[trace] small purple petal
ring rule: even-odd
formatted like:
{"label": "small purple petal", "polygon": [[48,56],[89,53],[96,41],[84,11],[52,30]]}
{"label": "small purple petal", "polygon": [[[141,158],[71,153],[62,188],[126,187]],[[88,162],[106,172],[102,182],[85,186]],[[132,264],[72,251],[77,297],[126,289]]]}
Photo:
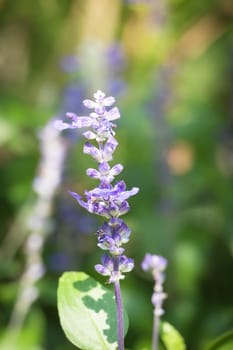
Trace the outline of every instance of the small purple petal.
{"label": "small purple petal", "polygon": [[123,168],[124,167],[120,164],[116,164],[116,165],[112,167],[111,172],[112,175],[114,176],[118,175],[122,172]]}
{"label": "small purple petal", "polygon": [[113,238],[108,235],[102,235],[104,236],[99,237],[101,236],[98,237],[99,243],[97,244],[101,249],[106,250],[110,250],[111,252],[111,247],[114,247],[115,243],[113,239]]}
{"label": "small purple petal", "polygon": [[86,99],[83,101],[83,105],[87,108],[91,109],[96,107],[96,102],[93,101],[88,99]]}
{"label": "small purple petal", "polygon": [[107,119],[110,121],[115,120],[120,118],[120,114],[118,109],[119,108],[115,107],[113,108],[109,111],[107,113]]}
{"label": "small purple petal", "polygon": [[109,137],[108,139],[108,143],[111,144],[116,147],[118,144],[117,140],[113,137]]}
{"label": "small purple petal", "polygon": [[82,133],[84,137],[85,137],[90,140],[91,140],[96,138],[96,134],[94,132],[88,131],[86,131]]}
{"label": "small purple petal", "polygon": [[97,113],[93,112],[91,112],[90,115],[93,119],[97,119],[99,116]]}
{"label": "small purple petal", "polygon": [[111,246],[109,250],[110,251],[112,255],[119,256],[124,253],[125,249],[121,247],[119,247],[115,245],[113,246]]}
{"label": "small purple petal", "polygon": [[86,154],[90,154],[97,162],[101,162],[101,154],[99,150],[91,144],[88,142],[86,142],[84,146],[83,151]]}
{"label": "small purple petal", "polygon": [[103,173],[106,174],[110,169],[110,167],[108,163],[107,162],[103,162],[99,164],[99,170],[102,175]]}
{"label": "small purple petal", "polygon": [[71,125],[67,123],[65,123],[61,120],[55,120],[54,122],[54,126],[56,129],[60,131],[71,128]]}
{"label": "small purple petal", "polygon": [[92,118],[88,117],[78,117],[78,119],[76,123],[78,128],[87,127],[91,126],[92,124]]}
{"label": "small purple petal", "polygon": [[140,188],[135,187],[133,188],[132,189],[128,191],[124,191],[120,193],[118,198],[119,200],[124,201],[130,197],[138,193],[139,189]]}
{"label": "small purple petal", "polygon": [[114,217],[114,216],[118,216],[120,215],[118,206],[112,203],[111,204],[109,207],[109,211],[110,215]]}
{"label": "small purple petal", "polygon": [[101,256],[101,261],[103,265],[104,266],[110,270],[111,271],[113,271],[114,267],[114,265],[111,257],[107,254],[103,254],[102,258]]}
{"label": "small purple petal", "polygon": [[78,194],[74,192],[70,191],[69,190],[70,195],[77,200],[80,206],[81,206],[87,210],[88,210],[88,204],[82,200],[82,197]]}
{"label": "small purple petal", "polygon": [[79,200],[83,197],[77,193],[70,191],[69,190],[70,195],[74,197],[76,200]]}
{"label": "small purple petal", "polygon": [[95,270],[100,274],[104,276],[110,276],[111,274],[111,273],[107,268],[100,264],[96,264],[98,265],[95,265]]}
{"label": "small purple petal", "polygon": [[112,137],[109,137],[109,138],[104,147],[104,158],[107,162],[108,161],[112,160],[112,155],[116,148],[118,144],[116,140]]}
{"label": "small purple petal", "polygon": [[102,102],[104,100],[105,94],[105,93],[100,90],[99,90],[95,93],[93,94],[95,95],[93,95],[97,102]]}
{"label": "small purple petal", "polygon": [[121,225],[117,228],[117,232],[119,233],[121,237],[122,243],[127,243],[129,240],[129,236],[130,238],[131,231],[126,224],[122,221]]}
{"label": "small purple petal", "polygon": [[95,108],[95,112],[99,115],[103,115],[105,112],[106,111],[104,106],[99,105],[97,104]]}
{"label": "small purple petal", "polygon": [[106,106],[110,106],[115,103],[115,98],[111,96],[110,96],[104,99],[104,105]]}
{"label": "small purple petal", "polygon": [[86,174],[91,177],[97,179],[99,179],[100,175],[99,171],[95,170],[97,169],[92,168],[88,168],[86,171]]}
{"label": "small purple petal", "polygon": [[67,111],[66,116],[74,122],[77,122],[79,117],[74,113],[68,112]]}
{"label": "small purple petal", "polygon": [[125,202],[121,203],[118,209],[119,214],[117,215],[123,215],[127,213],[130,209],[130,207],[128,203],[129,202],[123,201]]}
{"label": "small purple petal", "polygon": [[116,187],[117,191],[120,192],[124,191],[126,189],[126,185],[124,181],[122,180],[118,182],[115,187]]}
{"label": "small purple petal", "polygon": [[128,258],[124,255],[119,258],[119,270],[122,272],[130,272],[134,267],[134,263],[133,259],[129,258]]}

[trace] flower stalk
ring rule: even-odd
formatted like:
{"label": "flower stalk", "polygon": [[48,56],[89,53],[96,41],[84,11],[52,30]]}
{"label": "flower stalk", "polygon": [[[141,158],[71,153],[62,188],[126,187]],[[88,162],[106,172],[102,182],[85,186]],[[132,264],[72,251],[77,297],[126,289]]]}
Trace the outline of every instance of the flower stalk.
{"label": "flower stalk", "polygon": [[164,257],[157,255],[146,254],[143,261],[141,266],[144,271],[150,271],[152,274],[155,283],[152,296],[152,303],[154,307],[154,311],[153,312],[154,316],[153,321],[152,346],[152,350],[158,350],[159,327],[160,321],[160,317],[164,314],[163,305],[164,300],[167,298],[167,294],[163,290],[163,285],[165,278],[164,271],[167,266],[167,261]]}
{"label": "flower stalk", "polygon": [[115,292],[116,304],[117,312],[117,316],[118,334],[118,350],[124,350],[124,328],[123,309],[121,293],[120,282],[118,281],[117,280],[114,284]]}
{"label": "flower stalk", "polygon": [[135,187],[130,190],[126,190],[126,183],[122,180],[114,183],[115,176],[119,175],[123,169],[122,164],[116,164],[111,167],[109,163],[113,160],[113,154],[118,144],[116,139],[114,130],[116,126],[113,121],[120,118],[120,114],[117,107],[111,107],[115,102],[115,98],[111,96],[106,98],[102,91],[98,90],[94,95],[94,101],[88,99],[83,101],[84,106],[95,111],[86,116],[78,116],[73,113],[66,113],[69,122],[64,122],[60,120],[56,121],[55,125],[59,130],[81,128],[88,129],[82,133],[87,140],[84,145],[83,152],[90,155],[98,164],[97,168],[88,168],[86,172],[88,176],[99,181],[99,185],[92,190],[84,192],[84,197],[74,192],[70,192],[71,196],[75,198],[79,204],[89,212],[104,217],[106,221],[98,228],[97,233],[98,247],[106,252],[101,256],[101,264],[97,264],[95,268],[97,272],[104,276],[108,276],[108,283],[113,283],[115,288],[115,295],[117,310],[118,334],[118,350],[124,350],[124,336],[123,313],[120,285],[120,280],[125,278],[124,274],[131,271],[134,266],[133,259],[127,257],[124,253],[125,250],[122,245],[128,242],[131,231],[125,223],[120,217],[128,212],[130,209],[128,202],[128,198],[138,193],[139,189]]}

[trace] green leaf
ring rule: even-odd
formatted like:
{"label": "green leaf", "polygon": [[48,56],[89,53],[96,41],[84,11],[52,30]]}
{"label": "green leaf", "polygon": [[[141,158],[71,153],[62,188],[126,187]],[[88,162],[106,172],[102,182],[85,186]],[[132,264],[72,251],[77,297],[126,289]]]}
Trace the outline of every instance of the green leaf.
{"label": "green leaf", "polygon": [[218,337],[209,344],[205,349],[208,350],[232,350],[233,348],[233,330],[231,330]]}
{"label": "green leaf", "polygon": [[165,346],[166,350],[185,350],[186,348],[183,337],[180,334],[172,325],[166,322],[161,322],[160,336],[162,341]]}
{"label": "green leaf", "polygon": [[[83,272],[65,272],[59,280],[58,293],[58,308],[61,325],[68,339],[75,345],[83,350],[113,350],[117,349],[117,330],[116,307],[114,293],[109,290]],[[128,320],[126,314],[124,314],[125,324],[126,331],[128,327]]]}

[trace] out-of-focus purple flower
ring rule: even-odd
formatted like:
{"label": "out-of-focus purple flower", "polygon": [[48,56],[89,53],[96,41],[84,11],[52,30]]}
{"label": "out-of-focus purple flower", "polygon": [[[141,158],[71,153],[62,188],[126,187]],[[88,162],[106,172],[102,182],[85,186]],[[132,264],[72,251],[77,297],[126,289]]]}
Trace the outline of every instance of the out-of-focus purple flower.
{"label": "out-of-focus purple flower", "polygon": [[[127,226],[119,217],[123,215],[129,211],[130,207],[127,200],[132,196],[138,193],[139,189],[135,186],[130,190],[126,190],[126,184],[122,180],[112,184],[116,176],[120,174],[123,169],[121,163],[111,166],[107,163],[113,159],[113,154],[118,144],[114,136],[115,134],[113,129],[117,126],[111,122],[121,117],[118,108],[112,106],[115,102],[115,98],[111,96],[107,97],[100,89],[94,95],[94,100],[86,99],[83,102],[84,106],[90,109],[95,109],[87,116],[79,116],[70,112],[66,114],[70,122],[56,121],[54,126],[60,130],[80,128],[87,128],[82,135],[89,140],[84,145],[83,152],[90,155],[98,164],[98,168],[87,168],[87,175],[100,181],[99,186],[89,191],[84,191],[84,197],[75,192],[70,191],[70,194],[78,201],[79,205],[91,213],[104,217],[109,220],[103,224],[97,232],[98,244],[101,249],[109,251],[110,255],[104,254],[102,258],[102,264],[96,265],[96,270],[101,274],[105,276],[109,276],[109,282],[112,283],[124,278],[123,273],[133,270],[133,261],[122,254],[126,250],[121,246],[129,241],[130,231]],[[97,144],[95,146],[89,141],[93,141]]]}
{"label": "out-of-focus purple flower", "polygon": [[50,265],[53,270],[59,272],[67,270],[70,266],[71,264],[71,260],[69,256],[61,252],[57,252],[57,253],[52,254],[50,260]]}
{"label": "out-of-focus purple flower", "polygon": [[64,88],[61,95],[61,104],[60,109],[63,117],[67,110],[78,110],[82,113],[84,109],[85,108],[81,108],[81,103],[84,97],[85,93],[85,88],[81,83],[77,82],[72,82],[65,86]]}
{"label": "out-of-focus purple flower", "polygon": [[125,59],[123,51],[121,45],[118,43],[116,43],[107,48],[106,53],[107,62],[109,66],[109,70],[112,71],[113,69],[116,73],[117,72],[121,71],[124,67],[125,63]]}
{"label": "out-of-focus purple flower", "polygon": [[68,73],[72,73],[76,71],[78,67],[78,58],[76,56],[72,55],[68,56],[64,56],[60,61],[60,66],[64,72]]}
{"label": "out-of-focus purple flower", "polygon": [[117,78],[112,79],[109,84],[109,88],[111,92],[115,95],[118,95],[123,93],[126,89],[126,85],[125,81],[121,78],[117,77]]}
{"label": "out-of-focus purple flower", "polygon": [[143,262],[142,263],[142,269],[145,271],[155,271],[153,270],[159,271],[163,271],[166,269],[167,263],[167,258],[166,260],[163,256],[155,255],[154,255],[147,253],[144,258]]}
{"label": "out-of-focus purple flower", "polygon": [[155,281],[154,290],[152,297],[152,303],[154,306],[154,315],[158,317],[160,317],[164,312],[163,308],[162,308],[164,300],[167,296],[163,291],[163,285],[165,277],[164,272],[167,266],[167,261],[168,260],[163,257],[158,255],[154,255],[147,253],[144,258],[141,265],[143,270],[151,272],[154,280]]}
{"label": "out-of-focus purple flower", "polygon": [[105,52],[106,60],[106,67],[108,71],[108,83],[107,81],[108,90],[115,96],[117,96],[125,91],[126,87],[126,84],[121,74],[125,68],[127,62],[126,61],[126,57],[120,44],[116,42],[117,43],[114,43],[106,49],[106,54]]}

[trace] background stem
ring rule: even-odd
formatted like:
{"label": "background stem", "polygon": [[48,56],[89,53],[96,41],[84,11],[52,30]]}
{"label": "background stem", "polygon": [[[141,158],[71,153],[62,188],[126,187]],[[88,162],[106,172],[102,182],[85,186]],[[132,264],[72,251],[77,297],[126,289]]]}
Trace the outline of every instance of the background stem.
{"label": "background stem", "polygon": [[158,341],[159,325],[159,317],[156,315],[154,315],[153,326],[152,344],[152,350],[158,350]]}

